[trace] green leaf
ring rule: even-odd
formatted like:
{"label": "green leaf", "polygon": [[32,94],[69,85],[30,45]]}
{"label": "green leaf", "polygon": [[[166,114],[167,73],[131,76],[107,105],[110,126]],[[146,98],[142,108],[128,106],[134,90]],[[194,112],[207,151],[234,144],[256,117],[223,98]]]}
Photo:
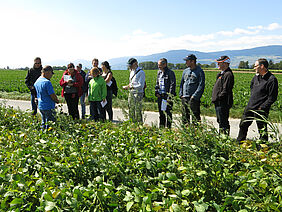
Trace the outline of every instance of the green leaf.
{"label": "green leaf", "polygon": [[208,209],[208,205],[205,203],[199,203],[195,201],[193,203],[197,212],[204,212]]}
{"label": "green leaf", "polygon": [[127,210],[128,212],[133,205],[135,203],[132,201],[130,202],[128,202],[126,206]]}
{"label": "green leaf", "polygon": [[181,193],[182,195],[187,196],[192,192],[189,190],[183,190]]}
{"label": "green leaf", "polygon": [[171,208],[173,212],[182,212],[183,211],[179,205],[177,204],[172,204]]}
{"label": "green leaf", "polygon": [[207,172],[205,171],[201,171],[197,172],[197,174],[198,176],[207,175]]}
{"label": "green leaf", "polygon": [[264,189],[266,189],[268,185],[266,181],[261,181],[259,184],[259,186],[263,188]]}
{"label": "green leaf", "polygon": [[21,204],[23,203],[23,199],[21,198],[16,198],[10,202],[11,207],[12,206],[16,205]]}
{"label": "green leaf", "polygon": [[53,210],[53,209],[56,205],[56,203],[54,202],[48,201],[46,202],[45,211],[49,211]]}

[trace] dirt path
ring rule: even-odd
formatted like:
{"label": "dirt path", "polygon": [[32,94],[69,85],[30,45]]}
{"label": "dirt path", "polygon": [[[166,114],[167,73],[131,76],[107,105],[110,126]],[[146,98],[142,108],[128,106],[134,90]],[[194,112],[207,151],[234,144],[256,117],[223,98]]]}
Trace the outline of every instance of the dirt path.
{"label": "dirt path", "polygon": [[[19,109],[23,111],[31,111],[31,103],[28,101],[16,100],[4,99],[0,99],[0,105],[1,103],[6,106],[10,106],[16,109]],[[157,112],[155,112],[145,111],[144,114],[145,124],[152,126],[153,125],[158,126],[159,124],[159,116]],[[240,119],[229,119],[231,128],[230,136],[233,138],[236,138],[238,134],[239,128]],[[258,135],[257,128],[255,122],[253,122],[249,129],[248,134],[248,139],[253,139],[258,138],[259,134]],[[114,120],[117,121],[121,121],[126,120],[125,116],[120,108],[114,108],[113,110],[114,116]],[[202,121],[204,121],[217,128],[218,128],[218,123],[217,125],[216,117],[211,117],[206,116],[202,117]],[[179,115],[174,115],[173,120],[174,118],[175,122],[174,124],[175,126],[180,118]],[[63,111],[67,113],[67,108],[66,104],[62,104]],[[282,126],[281,124],[277,125],[278,124],[275,125],[279,127],[280,135],[282,132]],[[89,106],[86,106],[86,114],[89,114]]]}

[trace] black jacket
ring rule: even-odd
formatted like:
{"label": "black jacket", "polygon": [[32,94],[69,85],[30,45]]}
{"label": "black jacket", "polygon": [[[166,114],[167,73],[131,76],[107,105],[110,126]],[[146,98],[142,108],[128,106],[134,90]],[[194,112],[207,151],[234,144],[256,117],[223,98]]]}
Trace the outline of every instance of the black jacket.
{"label": "black jacket", "polygon": [[234,86],[234,76],[231,69],[228,67],[225,71],[221,72],[218,73],[217,76],[215,84],[212,91],[212,102],[214,103],[218,103],[225,104],[229,107],[231,108],[233,104],[233,94],[232,90]]}
{"label": "black jacket", "polygon": [[257,75],[252,78],[250,89],[251,87],[251,94],[246,110],[255,110],[260,109],[269,112],[271,105],[277,100],[278,92],[278,82],[276,78],[272,73],[268,71],[264,76]]}
{"label": "black jacket", "polygon": [[25,78],[25,83],[26,85],[33,94],[35,91],[34,84],[36,81],[41,75],[42,66],[38,67],[40,68],[34,68],[34,67],[29,70],[28,70],[27,74]]}
{"label": "black jacket", "polygon": [[[170,94],[174,96],[176,95],[175,88],[176,90],[176,82],[175,73],[171,70],[166,67],[165,70],[163,77],[164,77],[164,81],[166,94]],[[163,71],[159,70],[157,76],[156,84],[155,89],[155,95],[159,94],[160,85],[159,84],[159,79],[160,75],[162,72]]]}

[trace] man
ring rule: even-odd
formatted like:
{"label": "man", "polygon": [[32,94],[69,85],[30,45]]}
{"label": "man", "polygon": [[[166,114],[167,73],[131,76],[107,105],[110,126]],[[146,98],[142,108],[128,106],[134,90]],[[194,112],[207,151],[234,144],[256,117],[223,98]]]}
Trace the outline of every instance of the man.
{"label": "man", "polygon": [[[86,87],[84,82],[83,84],[82,89],[83,93],[81,97],[80,98],[81,109],[82,119],[85,119],[85,97],[87,92],[87,88]],[[81,75],[83,79],[83,83],[84,81],[85,83],[85,78],[86,74],[82,69],[82,64],[78,64],[77,66],[77,70],[80,75]]]}
{"label": "man", "polygon": [[129,107],[129,118],[134,122],[136,122],[143,123],[142,114],[142,102],[144,94],[145,78],[145,73],[142,69],[138,67],[138,63],[136,59],[131,57],[128,61],[128,67],[130,71],[129,84],[125,86],[124,85],[122,89],[129,90],[129,95],[128,99]]}
{"label": "man", "polygon": [[26,76],[25,79],[25,83],[26,85],[29,89],[31,93],[31,99],[32,111],[32,115],[36,115],[37,113],[37,105],[35,101],[36,97],[36,91],[34,87],[34,84],[36,81],[41,75],[42,66],[41,63],[41,59],[40,57],[36,57],[34,60],[34,63],[33,68],[32,68],[28,71]]}
{"label": "man", "polygon": [[40,111],[42,119],[42,128],[44,129],[48,129],[49,127],[48,122],[51,121],[55,122],[55,115],[56,113],[54,109],[55,109],[55,103],[59,103],[59,101],[55,93],[52,85],[50,81],[50,80],[54,73],[52,67],[50,66],[45,66],[42,70],[42,72],[41,77],[38,78],[34,85],[35,89],[36,89],[38,102],[38,107]]}
{"label": "man", "polygon": [[158,61],[158,66],[159,70],[157,76],[156,84],[155,89],[155,94],[157,98],[158,96],[158,107],[159,113],[160,127],[164,127],[171,128],[172,122],[172,114],[171,112],[172,108],[172,104],[171,97],[176,95],[175,90],[176,86],[176,82],[175,73],[167,67],[167,58],[163,58]]}
{"label": "man", "polygon": [[184,58],[187,67],[183,72],[180,86],[180,90],[179,95],[182,101],[183,106],[182,115],[183,124],[189,124],[190,122],[190,109],[192,113],[192,123],[195,124],[201,120],[200,115],[200,100],[205,88],[205,76],[204,72],[200,67],[196,65],[196,57],[194,54],[190,54]]}
{"label": "man", "polygon": [[261,140],[268,140],[267,128],[267,124],[265,121],[261,121],[263,116],[267,119],[271,105],[277,100],[278,92],[278,82],[276,78],[268,69],[269,64],[267,60],[263,58],[256,60],[254,67],[257,74],[253,78],[250,85],[251,91],[251,95],[248,103],[246,107],[242,118],[239,127],[240,127],[238,136],[237,141],[241,141],[246,140],[248,129],[254,119],[258,119],[256,121]]}
{"label": "man", "polygon": [[229,66],[230,64],[230,58],[227,56],[221,56],[220,58],[215,61],[218,63],[218,68],[221,72],[217,73],[216,81],[212,91],[212,101],[215,105],[215,109],[217,118],[217,122],[219,123],[219,133],[223,133],[229,135],[230,131],[230,126],[228,121],[230,108],[232,107],[233,103],[233,94],[232,90],[234,86],[234,76]]}

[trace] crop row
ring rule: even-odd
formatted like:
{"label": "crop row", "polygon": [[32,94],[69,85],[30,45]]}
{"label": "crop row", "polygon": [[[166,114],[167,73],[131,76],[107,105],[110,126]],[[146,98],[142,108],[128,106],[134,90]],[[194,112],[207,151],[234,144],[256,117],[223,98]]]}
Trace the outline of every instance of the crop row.
{"label": "crop row", "polygon": [[[24,83],[24,79],[27,71],[5,70],[0,70],[0,91],[8,91],[6,92],[17,91],[23,93],[28,92],[28,90]],[[234,73],[235,80],[234,93],[234,108],[244,108],[248,101],[250,94],[250,82],[254,74],[252,73]],[[212,105],[211,100],[211,95],[217,72],[215,71],[205,71],[206,79],[205,91],[201,100],[203,106],[207,108]],[[147,85],[145,101],[152,102],[156,102],[156,99],[154,90],[157,73],[157,70],[149,70],[145,71],[146,75],[146,81]],[[116,79],[119,88],[118,97],[120,99],[127,99],[128,93],[122,90],[122,86],[128,84],[129,72],[125,70],[114,70],[113,73]],[[59,82],[62,75],[62,71],[55,71],[55,74],[51,80],[57,95],[60,95],[61,89]],[[278,111],[282,111],[282,95],[279,95],[277,100],[271,109]],[[178,94],[179,91],[179,87],[182,75],[182,71],[176,70],[175,72],[177,81],[177,85],[176,90]],[[282,80],[282,74],[276,74],[279,84],[279,93],[282,93],[282,88],[281,84]]]}
{"label": "crop row", "polygon": [[0,142],[0,211],[177,211],[281,211],[282,174],[281,153],[281,144],[275,143],[268,145],[264,144],[259,152],[256,148],[257,142],[245,142],[241,147],[229,138],[219,136],[214,130],[204,125],[192,128],[168,130],[135,125],[127,122],[115,126],[111,123],[75,122],[59,114],[56,123],[51,130],[43,133],[40,129],[40,121],[37,117],[32,118],[27,114],[8,108],[0,107],[0,125],[1,129]]}

